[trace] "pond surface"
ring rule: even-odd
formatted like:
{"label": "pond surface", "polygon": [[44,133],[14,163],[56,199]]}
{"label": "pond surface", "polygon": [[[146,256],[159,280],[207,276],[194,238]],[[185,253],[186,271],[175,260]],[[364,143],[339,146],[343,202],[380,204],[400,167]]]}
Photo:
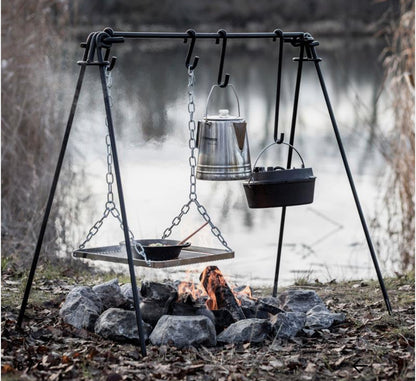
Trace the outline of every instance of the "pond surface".
{"label": "pond surface", "polygon": [[[112,53],[119,58],[113,73],[113,114],[129,225],[136,238],[158,238],[188,200],[189,192],[187,86],[187,75],[184,63],[187,47],[180,42],[160,48],[155,41],[128,41],[124,45],[114,47]],[[296,131],[295,145],[316,176],[315,197],[313,204],[287,208],[280,278],[280,284],[284,285],[301,278],[315,280],[374,278],[375,274],[314,67],[312,63],[304,63]],[[385,129],[391,121],[391,115],[380,92],[383,78],[380,56],[383,46],[367,39],[353,45],[347,41],[322,40],[318,52],[323,59],[322,68],[356,185],[368,223],[373,217],[384,165],[375,140],[377,129]],[[197,181],[198,198],[235,252],[235,259],[214,263],[226,274],[240,282],[269,285],[273,283],[281,208],[249,209],[241,182]],[[70,203],[79,205],[80,213],[71,234],[75,249],[91,227],[102,215],[106,198],[106,174],[105,118],[98,73],[96,69],[88,69],[69,149],[71,170],[79,180],[70,191]],[[277,44],[251,41],[247,46],[234,46],[230,41],[224,67],[239,95],[242,116],[247,120],[252,163],[263,147],[272,142],[276,80],[276,60]],[[196,120],[201,119],[205,110],[207,94],[217,78],[219,47],[212,42],[202,40],[197,52],[201,59],[195,73]],[[291,59],[299,53],[296,48],[287,45],[282,79],[280,131],[289,136],[297,64]],[[116,244],[124,238],[118,222],[109,217],[97,235],[88,243],[92,247]],[[193,206],[169,238],[182,239],[204,222]],[[235,113],[235,103],[231,90],[221,89],[216,94],[209,109],[228,108]],[[262,157],[263,165],[285,165],[287,152],[284,146],[275,146]],[[196,246],[222,247],[206,227],[190,241]],[[163,270],[138,269],[139,276],[149,279],[163,279],[167,274]],[[206,266],[202,264],[168,270],[173,278],[183,277],[182,271],[191,270],[197,274]],[[76,67],[61,74],[64,81],[75,87]],[[78,50],[74,55],[74,61],[82,55]],[[145,44],[147,49],[137,49],[138,44]]]}

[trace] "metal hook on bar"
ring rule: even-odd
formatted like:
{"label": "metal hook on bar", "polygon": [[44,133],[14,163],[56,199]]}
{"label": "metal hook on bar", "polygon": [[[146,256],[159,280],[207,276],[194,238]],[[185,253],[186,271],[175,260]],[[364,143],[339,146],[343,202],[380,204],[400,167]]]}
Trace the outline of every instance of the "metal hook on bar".
{"label": "metal hook on bar", "polygon": [[279,29],[275,29],[273,32],[274,34],[273,41],[275,42],[278,37],[281,38],[283,38],[283,31]]}
{"label": "metal hook on bar", "polygon": [[279,46],[278,69],[277,77],[276,94],[275,112],[274,131],[274,140],[276,144],[282,144],[284,140],[284,133],[280,133],[280,137],[278,139],[278,128],[279,112],[280,100],[281,78],[282,67],[283,51],[283,42],[284,44],[283,36],[283,32],[279,29],[274,30],[275,37],[272,38],[274,42],[278,38],[280,39]]}
{"label": "metal hook on bar", "polygon": [[226,48],[227,38],[227,34],[225,30],[221,28],[218,32],[219,37],[216,38],[216,44],[219,44],[219,39],[221,38],[223,39],[223,43],[221,51],[220,62],[218,77],[218,81],[217,82],[219,86],[219,87],[223,88],[227,87],[230,77],[230,75],[226,73],[225,76],[224,81],[222,81],[223,68]]}
{"label": "metal hook on bar", "polygon": [[122,43],[124,42],[124,38],[122,37],[114,37],[114,32],[112,28],[108,27],[107,27],[102,31],[108,35],[108,36],[103,38],[103,42],[106,44],[110,45],[113,43]]}
{"label": "metal hook on bar", "polygon": [[108,67],[107,66],[107,71],[111,71],[114,67],[117,59],[117,57],[113,56],[110,61],[110,63]]}
{"label": "metal hook on bar", "polygon": [[[105,40],[111,37],[112,37],[114,32],[111,28],[107,28],[102,32],[96,35],[97,43],[97,49],[99,49],[104,48],[105,50],[104,62],[108,65],[106,69],[107,71],[111,71],[114,67],[117,59],[114,55],[108,64],[109,55],[110,57],[111,46],[111,42]],[[97,56],[98,58],[98,53]]]}
{"label": "metal hook on bar", "polygon": [[[194,47],[196,39],[196,34],[195,30],[189,28],[186,32],[189,36],[191,39],[191,41],[187,55],[185,63],[186,68],[193,70],[195,69],[197,65],[199,60],[199,56],[194,57],[192,65],[191,66],[190,61]],[[185,37],[184,39],[184,43],[186,43],[188,38],[189,37]]]}
{"label": "metal hook on bar", "polygon": [[95,32],[93,32],[89,34],[86,41],[81,43],[80,46],[80,47],[85,49],[83,57],[83,61],[86,61],[88,57],[91,44],[91,42],[93,39],[95,35]]}
{"label": "metal hook on bar", "polygon": [[97,35],[100,33],[96,32],[95,32],[92,37],[91,42],[89,49],[89,54],[87,60],[88,62],[92,62],[94,61],[94,57],[96,48],[96,41]]}

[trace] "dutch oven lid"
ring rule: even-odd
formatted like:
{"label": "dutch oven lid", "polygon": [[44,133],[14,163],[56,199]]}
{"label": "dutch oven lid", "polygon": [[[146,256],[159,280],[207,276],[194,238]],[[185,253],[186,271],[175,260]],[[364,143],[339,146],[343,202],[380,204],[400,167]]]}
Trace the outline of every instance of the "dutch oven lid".
{"label": "dutch oven lid", "polygon": [[311,181],[315,178],[313,174],[312,168],[302,168],[284,169],[280,167],[255,167],[252,174],[252,179],[249,185],[259,183],[281,183],[292,182],[307,181]]}
{"label": "dutch oven lid", "polygon": [[278,143],[274,142],[273,143],[265,147],[258,156],[254,164],[254,168],[248,182],[248,186],[257,184],[274,183],[300,182],[311,181],[315,179],[311,168],[305,168],[304,162],[302,157],[295,147],[285,142],[280,143],[287,145],[297,153],[300,159],[302,164],[301,168],[286,169],[278,166],[272,167],[256,167],[257,162],[261,155],[269,148]]}

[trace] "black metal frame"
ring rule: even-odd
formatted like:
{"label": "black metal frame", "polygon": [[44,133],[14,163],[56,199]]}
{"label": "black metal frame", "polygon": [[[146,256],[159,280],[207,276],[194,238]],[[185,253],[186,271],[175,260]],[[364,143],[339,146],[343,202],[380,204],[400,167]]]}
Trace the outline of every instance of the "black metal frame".
{"label": "black metal frame", "polygon": [[[87,66],[98,66],[99,69],[112,152],[121,212],[133,297],[142,355],[146,357],[146,349],[140,309],[140,299],[138,293],[131,246],[118,157],[108,91],[105,78],[105,70],[112,70],[116,62],[115,56],[109,60],[112,43],[122,43],[127,39],[157,39],[161,38],[170,39],[183,39],[186,43],[188,38],[192,38],[185,64],[188,67],[196,68],[199,57],[195,57],[191,66],[190,60],[196,39],[215,39],[216,43],[223,39],[218,78],[218,84],[222,87],[228,86],[229,74],[222,78],[225,51],[227,39],[238,39],[253,38],[270,39],[274,41],[279,38],[279,48],[274,137],[276,143],[283,143],[283,133],[278,139],[278,124],[283,47],[284,42],[299,48],[299,57],[294,59],[298,64],[289,143],[293,146],[294,140],[302,70],[304,60],[314,62],[340,152],[373,262],[388,312],[392,314],[392,310],[374,249],[349,166],[337,124],[319,63],[321,59],[317,56],[315,48],[319,44],[309,33],[299,32],[283,32],[277,28],[274,32],[254,33],[228,33],[224,30],[220,30],[216,33],[197,33],[193,30],[189,30],[184,33],[140,32],[117,32],[107,27],[103,32],[94,32],[89,35],[86,42],[80,45],[85,49],[82,61],[77,61],[81,66],[73,100],[56,167],[40,231],[17,322],[17,328],[21,327],[36,269],[62,165],[85,73]],[[283,206],[281,216],[273,296],[277,295],[278,278],[280,265],[286,210]],[[291,167],[292,149],[288,151],[287,169]]]}

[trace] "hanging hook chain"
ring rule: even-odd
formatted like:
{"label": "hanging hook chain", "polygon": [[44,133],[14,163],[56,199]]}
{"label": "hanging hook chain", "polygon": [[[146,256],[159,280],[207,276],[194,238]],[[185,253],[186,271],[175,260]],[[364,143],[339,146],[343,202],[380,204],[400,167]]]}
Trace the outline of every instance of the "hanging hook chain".
{"label": "hanging hook chain", "polygon": [[197,163],[195,154],[196,144],[195,132],[196,128],[196,123],[194,119],[195,108],[194,97],[194,84],[195,80],[194,71],[191,66],[188,69],[188,108],[189,118],[188,122],[189,136],[189,140],[188,145],[190,149],[189,163],[190,167],[190,180],[189,201],[185,204],[182,207],[179,214],[173,219],[170,227],[166,228],[163,234],[162,239],[169,237],[174,227],[179,225],[183,216],[189,212],[192,202],[196,205],[198,211],[205,221],[209,223],[212,233],[228,251],[232,251],[222,235],[220,230],[213,223],[205,207],[197,200],[196,185],[196,167]]}
{"label": "hanging hook chain", "polygon": [[[105,138],[107,154],[107,171],[106,175],[107,191],[107,198],[103,215],[90,229],[84,241],[79,245],[79,249],[84,249],[86,244],[96,235],[103,224],[104,220],[111,214],[120,223],[120,227],[123,231],[123,223],[120,212],[117,207],[114,201],[114,195],[112,187],[114,183],[113,164],[113,158],[110,138],[108,133]],[[139,256],[143,257],[147,265],[150,265],[150,261],[147,258],[144,249],[140,243],[135,241],[134,235],[129,228],[129,234],[131,245]],[[113,101],[111,93],[112,83],[112,78],[111,71],[106,70],[106,83],[110,106],[111,108],[113,105]],[[106,117],[105,123],[108,129],[108,120]]]}

